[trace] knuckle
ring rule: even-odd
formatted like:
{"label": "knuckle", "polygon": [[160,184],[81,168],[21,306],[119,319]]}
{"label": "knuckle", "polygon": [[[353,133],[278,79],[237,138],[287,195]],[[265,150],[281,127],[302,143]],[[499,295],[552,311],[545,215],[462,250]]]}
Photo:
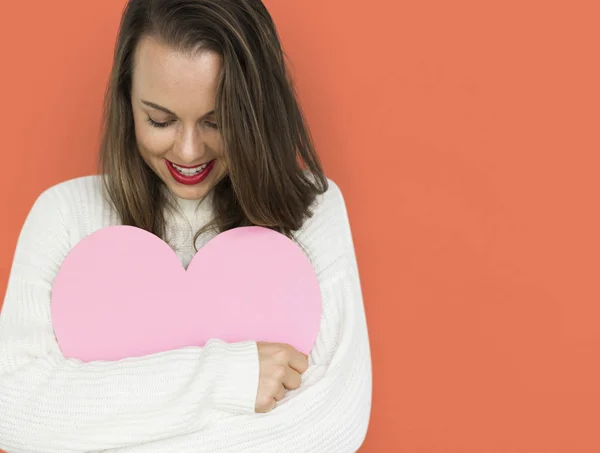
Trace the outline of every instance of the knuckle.
{"label": "knuckle", "polygon": [[278,365],[274,367],[273,372],[273,376],[276,380],[280,380],[283,379],[286,373],[286,366],[284,365]]}
{"label": "knuckle", "polygon": [[288,352],[284,349],[279,349],[274,355],[278,361],[287,361],[289,358],[289,352]]}

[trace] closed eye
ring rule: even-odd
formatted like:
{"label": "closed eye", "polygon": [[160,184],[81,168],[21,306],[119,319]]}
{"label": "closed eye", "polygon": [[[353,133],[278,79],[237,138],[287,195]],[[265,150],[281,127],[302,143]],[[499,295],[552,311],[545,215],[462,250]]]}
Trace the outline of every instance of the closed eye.
{"label": "closed eye", "polygon": [[153,121],[150,117],[147,117],[147,122],[152,126],[158,128],[163,128],[167,127],[170,123],[168,122],[162,123]]}
{"label": "closed eye", "polygon": [[[170,122],[157,122],[153,120],[149,117],[147,117],[147,122],[152,126],[158,128],[163,128],[167,127],[172,123]],[[218,125],[216,123],[208,122],[208,121],[204,123],[210,128],[214,129],[218,129]]]}

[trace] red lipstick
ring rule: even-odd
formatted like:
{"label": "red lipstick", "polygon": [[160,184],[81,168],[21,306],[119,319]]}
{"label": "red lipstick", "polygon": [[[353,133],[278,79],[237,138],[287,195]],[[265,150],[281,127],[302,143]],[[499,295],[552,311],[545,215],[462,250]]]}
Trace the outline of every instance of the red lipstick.
{"label": "red lipstick", "polygon": [[[181,173],[173,166],[172,162],[165,160],[167,166],[173,178],[179,183],[186,185],[195,185],[201,183],[209,174],[213,168],[215,163],[214,159],[208,163],[203,170],[192,176],[188,176]],[[196,168],[194,167],[189,167],[178,165],[179,167],[184,168]]]}

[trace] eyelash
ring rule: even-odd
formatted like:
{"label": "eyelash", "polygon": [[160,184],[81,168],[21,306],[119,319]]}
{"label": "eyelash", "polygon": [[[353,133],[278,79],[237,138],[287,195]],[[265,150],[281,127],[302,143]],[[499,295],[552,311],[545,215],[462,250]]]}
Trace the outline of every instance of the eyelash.
{"label": "eyelash", "polygon": [[[158,128],[164,128],[168,127],[171,123],[170,122],[162,123],[157,122],[153,121],[150,117],[147,117],[147,122],[152,126]],[[214,123],[208,122],[205,123],[211,128],[214,129],[218,129],[218,125]]]}

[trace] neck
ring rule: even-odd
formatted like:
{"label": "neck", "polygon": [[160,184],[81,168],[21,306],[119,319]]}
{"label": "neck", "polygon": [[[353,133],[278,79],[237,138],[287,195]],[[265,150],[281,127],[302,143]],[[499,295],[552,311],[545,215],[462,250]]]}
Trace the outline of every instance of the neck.
{"label": "neck", "polygon": [[179,197],[174,194],[165,186],[163,187],[165,194],[169,200],[171,206],[175,211],[176,214],[178,214],[187,220],[195,231],[202,227],[207,223],[212,220],[212,191],[202,198],[198,199],[187,199]]}

